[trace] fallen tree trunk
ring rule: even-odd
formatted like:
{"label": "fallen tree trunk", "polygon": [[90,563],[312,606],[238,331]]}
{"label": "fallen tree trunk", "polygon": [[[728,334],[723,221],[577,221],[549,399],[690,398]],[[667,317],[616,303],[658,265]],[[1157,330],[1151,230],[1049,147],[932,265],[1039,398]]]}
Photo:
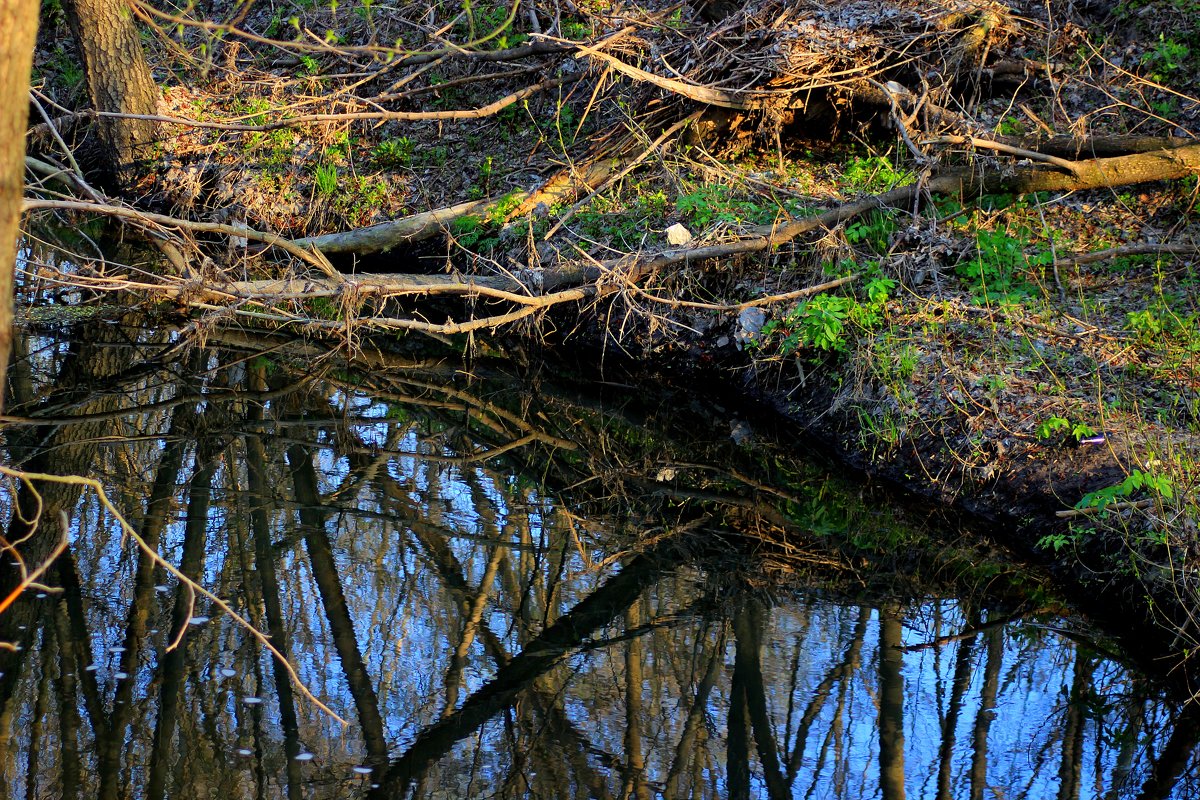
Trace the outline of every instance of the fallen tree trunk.
{"label": "fallen tree trunk", "polygon": [[1148,182],[1179,179],[1200,173],[1200,144],[1185,147],[1116,157],[1067,162],[1060,162],[1062,166],[1035,165],[1018,169],[985,172],[984,168],[955,171],[934,177],[923,183],[913,184],[811,217],[777,225],[760,226],[754,230],[762,241],[762,247],[781,243],[818,227],[829,227],[876,208],[912,206],[923,192],[967,199],[995,193],[1027,194],[1044,191],[1078,191],[1101,188],[1110,188]]}
{"label": "fallen tree trunk", "polygon": [[1070,135],[1057,135],[1053,136],[1034,135],[1022,137],[994,137],[997,141],[1050,155],[1066,158],[1077,159],[1081,157],[1106,158],[1185,147],[1196,143],[1195,139],[1178,137],[1125,135],[1105,135],[1081,137]]}
{"label": "fallen tree trunk", "polygon": [[164,234],[171,228],[194,232],[219,234],[235,238],[250,239],[281,249],[303,262],[332,277],[339,276],[320,252],[295,245],[291,240],[273,234],[242,227],[217,223],[195,222],[165,215],[142,211],[130,207],[94,202],[26,198],[22,204],[22,213],[41,210],[57,210],[99,214],[129,220],[153,229],[160,229]]}
{"label": "fallen tree trunk", "polygon": [[484,199],[465,202],[412,215],[392,221],[353,230],[293,240],[293,244],[302,248],[315,247],[327,255],[351,253],[362,255],[385,252],[399,245],[413,243],[427,239],[442,232],[455,220],[470,214],[483,214],[495,205],[497,199]]}
{"label": "fallen tree trunk", "polygon": [[457,220],[471,215],[485,217],[503,204],[515,204],[515,208],[504,216],[517,216],[532,213],[540,203],[548,207],[568,202],[582,191],[594,189],[602,184],[626,162],[623,158],[596,158],[579,169],[567,168],[557,173],[537,190],[510,193],[502,197],[470,201],[407,216],[396,220],[347,231],[293,240],[292,244],[302,249],[315,248],[328,255],[339,254],[367,255],[387,252],[397,246],[418,243],[443,233]]}
{"label": "fallen tree trunk", "polygon": [[[1178,139],[1145,137],[1110,137],[1087,141],[1062,136],[1051,141],[1052,149],[1065,153],[1076,147],[1135,150],[1129,155],[1072,161],[1045,154],[1049,165],[985,172],[985,168],[951,171],[922,183],[904,187],[802,219],[750,228],[749,235],[731,243],[672,250],[652,257],[656,268],[674,263],[689,262],[762,250],[821,227],[829,228],[877,208],[911,206],[922,192],[967,198],[990,193],[1027,194],[1042,191],[1076,191],[1182,178],[1200,173],[1200,144],[1139,152],[1142,147]],[[454,220],[468,214],[486,214],[499,200],[473,201],[406,217],[396,221],[340,233],[294,240],[293,244],[305,249],[315,247],[327,254],[340,253],[370,254],[426,239],[444,231]],[[598,186],[622,168],[623,160],[600,158],[575,171],[564,170],[537,192],[525,194],[511,216],[532,212],[538,203],[555,204],[584,188]],[[628,263],[630,256],[606,262],[616,268]],[[995,140],[993,144],[1012,150],[1011,140]],[[954,143],[974,141],[983,145],[991,141],[958,139]]]}
{"label": "fallen tree trunk", "polygon": [[[562,259],[551,269],[528,269],[504,275],[472,276],[448,275],[376,275],[258,281],[135,283],[124,279],[72,277],[93,289],[147,289],[187,304],[216,309],[233,305],[236,314],[281,324],[299,324],[309,327],[343,332],[357,325],[389,329],[406,329],[438,334],[453,334],[500,326],[540,313],[554,305],[602,297],[630,289],[652,274],[673,266],[711,261],[771,249],[817,229],[829,229],[872,210],[897,207],[915,209],[924,193],[971,198],[998,192],[1021,194],[1042,191],[1070,191],[1180,178],[1200,173],[1200,144],[1181,148],[1112,158],[1068,162],[1058,159],[1017,169],[960,170],[831,209],[815,216],[752,228],[736,240],[707,246],[674,248],[651,254],[633,253],[600,262],[581,250],[579,259]],[[422,319],[374,316],[355,318],[363,299],[436,295],[486,299],[516,307],[496,315],[435,323]],[[339,298],[345,310],[346,320],[320,320],[277,307],[286,303],[317,298]],[[729,310],[803,297],[835,286],[824,284],[737,305],[704,304],[704,307]],[[90,204],[26,200],[26,208],[88,208]],[[92,205],[93,211],[131,215],[130,209]],[[142,218],[167,226],[179,221],[153,214]],[[296,245],[314,243],[302,240],[284,248],[313,257]],[[240,307],[249,302],[262,307],[263,311],[249,311]],[[205,225],[201,229],[224,231],[228,226]]]}

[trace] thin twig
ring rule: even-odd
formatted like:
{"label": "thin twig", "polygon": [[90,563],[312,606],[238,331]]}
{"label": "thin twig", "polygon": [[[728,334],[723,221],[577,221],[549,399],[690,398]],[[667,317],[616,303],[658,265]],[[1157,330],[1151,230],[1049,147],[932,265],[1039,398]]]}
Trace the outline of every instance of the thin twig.
{"label": "thin twig", "polygon": [[666,141],[677,132],[687,125],[700,118],[703,112],[697,111],[672,125],[657,138],[638,156],[617,173],[598,186],[570,207],[549,230],[543,237],[544,242],[548,240],[582,207],[593,199],[603,188],[620,180],[634,170],[659,148]]}
{"label": "thin twig", "polygon": [[323,256],[295,245],[291,240],[280,236],[243,227],[216,223],[202,223],[138,210],[129,207],[79,201],[50,200],[27,198],[22,202],[22,212],[50,209],[79,211],[129,219],[164,227],[173,227],[196,232],[218,233],[233,237],[241,237],[258,241],[281,249],[333,278],[340,277]]}
{"label": "thin twig", "polygon": [[21,594],[32,585],[48,570],[51,565],[67,548],[69,541],[67,532],[69,524],[65,511],[61,511],[60,516],[63,532],[61,540],[43,562],[32,573],[28,573],[6,598],[0,601],[0,614],[4,613]]}
{"label": "thin twig", "polygon": [[1077,174],[1077,163],[1048,154],[1025,149],[1004,143],[982,138],[951,135],[947,135],[924,140],[922,144],[936,144],[969,145],[978,149],[987,149],[1018,157],[1050,164],[1072,175]]}
{"label": "thin twig", "polygon": [[294,667],[271,642],[269,638],[229,606],[225,601],[190,578],[162,556],[139,535],[110,500],[99,480],[75,475],[59,475],[21,471],[0,465],[0,473],[24,481],[39,481],[92,488],[102,505],[117,522],[125,535],[129,536],[148,558],[191,589],[207,598],[244,628],[278,659],[300,692],[318,707],[345,727],[350,724],[316,697],[302,681]]}
{"label": "thin twig", "polygon": [[1058,260],[1057,264],[1063,266],[1074,266],[1099,262],[1130,256],[1167,254],[1174,255],[1193,255],[1200,254],[1200,245],[1191,243],[1169,244],[1138,243],[1119,246],[1102,250],[1068,256]]}
{"label": "thin twig", "polygon": [[820,284],[784,293],[771,295],[736,304],[715,304],[692,301],[686,301],[660,297],[634,286],[630,286],[641,296],[652,301],[673,307],[679,307],[718,311],[740,311],[748,308],[761,306],[803,298],[839,287],[855,281],[862,276],[857,273]]}
{"label": "thin twig", "polygon": [[266,132],[318,122],[386,121],[440,121],[478,119],[494,115],[508,107],[537,93],[576,82],[584,76],[580,73],[551,79],[525,87],[488,104],[473,108],[414,112],[392,111],[354,112],[303,115],[289,118],[284,118],[260,125],[251,125],[227,122],[203,121],[173,116],[111,112],[97,112],[100,117],[148,121],[199,128],[239,132]]}

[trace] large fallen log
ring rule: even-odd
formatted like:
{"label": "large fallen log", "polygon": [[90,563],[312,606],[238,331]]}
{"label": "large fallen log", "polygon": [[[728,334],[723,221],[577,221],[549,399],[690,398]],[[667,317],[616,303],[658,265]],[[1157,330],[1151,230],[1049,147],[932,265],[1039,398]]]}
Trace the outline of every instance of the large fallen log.
{"label": "large fallen log", "polygon": [[[447,334],[493,328],[533,316],[559,304],[599,298],[631,289],[648,277],[669,268],[769,250],[812,231],[830,229],[871,210],[891,208],[914,210],[926,193],[971,199],[989,193],[1025,194],[1042,191],[1073,191],[1179,178],[1200,174],[1200,144],[1112,158],[1068,161],[1056,158],[1015,168],[1001,168],[993,161],[978,159],[974,168],[957,170],[914,184],[845,204],[813,216],[750,228],[732,241],[703,246],[687,246],[650,253],[632,253],[599,262],[581,250],[578,258],[563,258],[548,268],[493,275],[372,275],[257,281],[204,282],[176,280],[156,284],[104,277],[73,276],[74,281],[98,290],[143,290],[203,308],[234,307],[237,314],[271,322],[340,331],[356,325]],[[481,298],[513,308],[500,314],[442,323],[385,316],[354,317],[368,298],[391,298],[404,296]],[[346,320],[319,320],[294,311],[294,302],[320,298],[337,298],[346,313]],[[730,309],[800,298],[833,287],[830,283],[742,303],[708,308]],[[26,201],[26,209],[65,207],[128,215],[132,210],[82,203]],[[178,221],[159,215],[143,217],[166,226]],[[263,310],[245,310],[247,302]],[[292,243],[289,251],[305,252]],[[204,226],[215,232],[222,226]]]}
{"label": "large fallen log", "polygon": [[314,247],[327,255],[340,254],[366,255],[386,252],[398,246],[417,243],[446,232],[456,220],[469,216],[487,217],[495,210],[507,205],[515,207],[505,217],[530,213],[540,204],[550,207],[568,202],[583,191],[593,189],[602,184],[626,162],[621,158],[606,157],[594,159],[582,167],[562,169],[537,190],[512,192],[502,197],[470,201],[411,215],[395,220],[352,230],[293,240],[292,244],[304,250]]}
{"label": "large fallen log", "polygon": [[397,246],[422,241],[442,232],[455,220],[470,214],[482,214],[493,208],[498,201],[494,198],[470,201],[415,214],[391,221],[343,232],[334,233],[294,240],[293,244],[302,248],[315,247],[328,255],[350,253],[363,255],[385,252]]}
{"label": "large fallen log", "polygon": [[[1187,141],[1165,137],[1106,137],[1095,139],[1060,137],[1044,140],[1051,152],[1068,153],[1089,149],[1108,152],[1128,151],[1128,155],[1072,161],[1053,155],[1027,150],[1025,140],[1007,139],[987,140],[946,136],[931,143],[969,145],[1043,161],[1042,165],[1012,168],[979,166],[966,170],[952,170],[921,183],[848,204],[812,217],[751,228],[747,236],[731,243],[666,251],[679,255],[667,257],[665,253],[653,258],[661,265],[751,252],[773,246],[820,227],[829,228],[877,208],[911,206],[919,191],[968,198],[990,193],[1026,194],[1042,191],[1075,191],[1165,180],[1175,180],[1200,173],[1200,144],[1161,148],[1161,144]],[[354,230],[295,240],[291,243],[305,250],[313,246],[328,254],[341,253],[370,254],[426,239],[445,231],[454,220],[469,214],[484,215],[500,201],[493,199],[468,202]],[[538,203],[556,204],[588,187],[600,186],[610,175],[619,174],[627,160],[601,158],[573,170],[562,171],[536,192],[517,195],[518,203],[511,216],[531,212]]]}

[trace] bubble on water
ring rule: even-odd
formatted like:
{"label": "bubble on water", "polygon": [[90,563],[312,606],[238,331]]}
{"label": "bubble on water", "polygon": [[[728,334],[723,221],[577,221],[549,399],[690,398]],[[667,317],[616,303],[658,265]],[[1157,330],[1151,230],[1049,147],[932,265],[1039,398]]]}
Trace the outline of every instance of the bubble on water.
{"label": "bubble on water", "polygon": [[205,616],[196,616],[189,619],[188,624],[191,625],[200,625],[205,623],[209,621],[211,617]]}
{"label": "bubble on water", "polygon": [[96,671],[100,668],[97,664],[90,664],[92,665],[88,665],[85,669],[87,671]]}
{"label": "bubble on water", "polygon": [[108,653],[119,654],[125,652],[126,648],[122,646],[113,646],[108,649]]}
{"label": "bubble on water", "polygon": [[47,593],[43,592],[39,592],[34,596],[38,599],[42,599],[48,597]]}
{"label": "bubble on water", "polygon": [[159,593],[165,593],[170,590],[169,586],[165,585],[156,585],[155,590]]}
{"label": "bubble on water", "polygon": [[263,702],[261,698],[252,696],[248,697],[244,697],[242,702],[247,705],[253,705],[260,704]]}
{"label": "bubble on water", "polygon": [[356,774],[365,775],[369,774],[373,772],[373,768],[369,766],[361,765],[359,766],[354,766],[351,771]]}
{"label": "bubble on water", "polygon": [[235,751],[238,755],[246,757],[253,755],[252,750],[245,748],[240,748]]}
{"label": "bubble on water", "polygon": [[128,673],[121,671],[123,672],[118,672],[114,674],[115,679],[120,680],[125,679],[129,677]]}
{"label": "bubble on water", "polygon": [[295,758],[296,761],[309,761],[315,758],[314,754],[309,752],[303,752],[296,755]]}
{"label": "bubble on water", "polygon": [[222,668],[218,673],[223,677],[232,677],[236,675],[236,671],[232,669],[228,668]]}

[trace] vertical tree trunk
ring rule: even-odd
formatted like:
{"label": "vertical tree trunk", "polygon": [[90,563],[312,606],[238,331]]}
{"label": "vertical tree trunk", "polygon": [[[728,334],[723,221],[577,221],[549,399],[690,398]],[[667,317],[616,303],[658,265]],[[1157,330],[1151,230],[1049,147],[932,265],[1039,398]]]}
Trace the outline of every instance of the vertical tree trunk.
{"label": "vertical tree trunk", "polygon": [[[326,527],[326,513],[322,507],[312,455],[301,445],[292,445],[286,454],[293,481],[294,496],[300,507],[299,516],[315,580],[340,662],[359,717],[360,726],[370,763],[381,767],[386,760],[388,748],[377,695],[362,654]],[[479,589],[481,600],[476,623],[482,615],[490,580]]]}
{"label": "vertical tree trunk", "polygon": [[[161,683],[156,723],[154,727],[145,798],[149,800],[162,800],[166,795],[168,773],[171,768],[172,743],[177,725],[185,675],[185,663],[188,641],[186,637],[172,649],[159,655]],[[212,496],[212,481],[217,469],[215,448],[202,442],[195,457],[195,467],[188,494],[184,537],[180,570],[192,580],[202,580],[207,538],[207,528]],[[193,596],[184,583],[177,586],[169,631],[172,640],[188,627],[193,607]]]}
{"label": "vertical tree trunk", "polygon": [[1059,782],[1058,800],[1079,800],[1081,793],[1081,778],[1085,727],[1087,723],[1087,712],[1086,707],[1092,688],[1092,671],[1094,667],[1094,656],[1078,647],[1075,656],[1075,669],[1067,706],[1062,741],[1063,752],[1059,770]]}
{"label": "vertical tree trunk", "polygon": [[[948,707],[942,721],[941,740],[939,747],[939,762],[937,800],[949,800],[952,796],[951,783],[954,751],[958,722],[962,711],[963,703],[971,682],[973,666],[974,637],[959,642],[957,648],[956,663]],[[966,616],[967,627],[978,627],[980,620],[977,612],[969,611]]]}
{"label": "vertical tree trunk", "polygon": [[[624,735],[625,756],[623,797],[639,800],[649,800],[651,795],[646,776],[646,767],[643,749],[642,723],[644,682],[643,665],[644,656],[641,637],[635,636],[625,644],[625,707],[626,725]],[[625,631],[636,630],[642,623],[641,607],[639,601],[633,603],[625,612]]]}
{"label": "vertical tree trunk", "polygon": [[988,738],[991,725],[994,718],[1001,669],[1004,656],[1004,628],[997,627],[988,632],[987,656],[980,702],[976,714],[975,724],[973,730],[972,759],[970,773],[970,800],[983,800],[987,786],[988,750]]}
{"label": "vertical tree trunk", "polygon": [[[64,0],[63,5],[83,59],[91,101],[97,111],[147,115],[156,113],[159,92],[150,72],[129,7],[124,0]],[[158,135],[157,124],[152,121],[101,117],[98,124],[107,167],[117,183],[126,183],[134,175],[136,162],[151,155],[151,148]]]}
{"label": "vertical tree trunk", "polygon": [[0,0],[0,93],[0,117],[0,411],[3,406],[5,379],[12,341],[13,292],[17,243],[23,190],[25,135],[29,107],[28,91],[40,4],[35,0]]}
{"label": "vertical tree trunk", "polygon": [[905,751],[903,721],[904,689],[901,610],[898,605],[889,604],[880,609],[879,656],[879,685],[880,788],[883,800],[905,800]]}

